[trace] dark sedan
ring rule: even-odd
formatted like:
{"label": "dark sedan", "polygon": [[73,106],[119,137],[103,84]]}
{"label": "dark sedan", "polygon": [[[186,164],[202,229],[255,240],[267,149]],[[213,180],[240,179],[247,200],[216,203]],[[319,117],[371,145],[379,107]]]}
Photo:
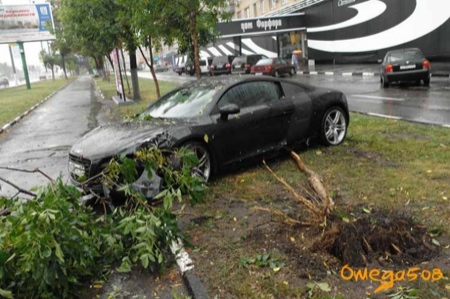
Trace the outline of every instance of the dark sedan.
{"label": "dark sedan", "polygon": [[388,87],[393,82],[414,82],[419,86],[421,80],[423,81],[425,86],[429,86],[430,80],[430,72],[431,68],[429,62],[418,48],[410,48],[406,49],[395,50],[387,52],[382,62],[380,74],[380,82],[383,87]]}
{"label": "dark sedan", "polygon": [[214,57],[210,66],[210,73],[212,76],[224,74],[231,74],[231,64],[235,57],[234,55],[228,55],[226,56],[220,56]]}
{"label": "dark sedan", "polygon": [[[72,146],[69,155],[69,173],[75,185],[80,177],[89,179],[101,172],[112,158],[122,154],[129,155],[141,148],[156,146],[163,148],[187,147],[193,149],[200,161],[196,171],[206,181],[216,172],[228,165],[250,157],[261,155],[303,142],[311,138],[318,138],[326,145],[338,145],[344,141],[349,123],[349,113],[345,95],[338,91],[318,88],[292,81],[264,76],[247,78],[233,76],[225,77],[204,78],[187,83],[163,96],[159,100],[152,104],[135,121],[98,127],[86,135]],[[159,185],[149,181],[147,173],[138,178],[140,191],[148,197],[155,195],[155,190],[142,190],[143,186],[157,189]],[[102,186],[96,185],[87,188],[101,190]]]}
{"label": "dark sedan", "polygon": [[262,59],[257,62],[251,69],[251,73],[257,75],[266,75],[270,76],[279,77],[283,75],[287,75],[292,76],[296,73],[295,68],[291,63],[286,60],[282,58],[269,58],[267,59]]}

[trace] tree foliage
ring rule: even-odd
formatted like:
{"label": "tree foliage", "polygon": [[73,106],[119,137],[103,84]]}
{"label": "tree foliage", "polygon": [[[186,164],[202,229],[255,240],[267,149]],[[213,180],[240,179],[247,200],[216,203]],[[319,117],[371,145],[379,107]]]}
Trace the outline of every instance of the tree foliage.
{"label": "tree foliage", "polygon": [[[162,205],[151,205],[141,194],[134,191],[123,180],[119,187],[129,196],[127,205],[116,208],[110,213],[94,212],[92,208],[80,205],[78,201],[82,194],[73,186],[64,185],[60,179],[46,187],[40,188],[35,199],[25,203],[16,199],[0,198],[0,297],[13,298],[73,298],[80,297],[88,284],[108,271],[114,263],[120,262],[119,271],[130,271],[133,265],[139,264],[143,268],[156,268],[164,267],[169,247],[173,241],[184,239],[184,235],[178,227],[176,213],[172,207],[175,201],[195,203],[201,202],[204,188],[200,179],[191,175],[191,168],[199,162],[193,151],[181,150],[168,153],[154,148],[139,151],[134,158],[123,156],[113,160],[103,174],[103,179],[114,184],[119,183],[117,177],[132,181],[142,167],[150,173],[158,172],[164,179],[165,189],[155,199],[163,201]],[[182,168],[172,169],[173,155],[182,161]]]}

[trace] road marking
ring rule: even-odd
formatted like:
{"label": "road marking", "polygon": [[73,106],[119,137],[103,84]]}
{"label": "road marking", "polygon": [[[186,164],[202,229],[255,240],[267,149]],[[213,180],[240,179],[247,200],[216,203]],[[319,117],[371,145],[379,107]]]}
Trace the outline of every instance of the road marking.
{"label": "road marking", "polygon": [[363,72],[363,76],[373,76],[376,75],[372,72]]}
{"label": "road marking", "polygon": [[342,73],[342,76],[352,76],[352,75],[351,71],[350,73]]}
{"label": "road marking", "polygon": [[401,120],[402,118],[403,117],[398,117],[394,116],[381,114],[375,113],[368,113],[368,115],[373,116],[381,117],[390,119]]}
{"label": "road marking", "polygon": [[312,71],[308,74],[313,75],[318,75],[318,72],[314,71]]}
{"label": "road marking", "polygon": [[401,98],[384,97],[376,96],[364,95],[356,94],[351,95],[354,97],[360,97],[364,98],[375,99],[391,101],[405,101],[405,99]]}
{"label": "road marking", "polygon": [[325,75],[334,75],[334,72],[325,72]]}

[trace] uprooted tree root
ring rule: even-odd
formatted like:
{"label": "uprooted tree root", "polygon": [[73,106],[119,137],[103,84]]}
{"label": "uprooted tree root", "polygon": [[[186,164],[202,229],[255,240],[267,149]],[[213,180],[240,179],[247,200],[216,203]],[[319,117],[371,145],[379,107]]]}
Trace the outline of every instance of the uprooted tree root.
{"label": "uprooted tree root", "polygon": [[437,255],[440,251],[440,247],[433,245],[432,240],[425,227],[418,224],[410,217],[396,214],[389,214],[385,211],[381,211],[362,216],[353,222],[344,222],[340,219],[335,219],[329,229],[317,240],[313,246],[313,250],[324,250],[336,257],[344,264],[355,266],[367,266],[375,261],[382,266],[393,265],[404,266],[413,265],[430,259]]}
{"label": "uprooted tree root", "polygon": [[294,197],[310,214],[308,221],[302,221],[295,217],[289,216],[278,210],[260,207],[254,208],[272,214],[282,222],[292,227],[306,225],[321,228],[322,234],[317,236],[312,246],[312,251],[326,251],[340,260],[344,264],[352,266],[367,266],[373,262],[378,262],[381,266],[392,265],[404,266],[416,264],[430,259],[440,253],[440,247],[433,245],[432,239],[424,226],[417,224],[411,217],[382,211],[366,214],[352,221],[344,222],[341,217],[335,216],[336,206],[323,185],[321,178],[313,171],[306,166],[298,155],[291,151],[291,155],[301,172],[308,175],[309,190],[302,190],[308,193],[306,197],[300,194],[281,177],[280,177],[264,162],[265,166],[272,175],[292,193]]}

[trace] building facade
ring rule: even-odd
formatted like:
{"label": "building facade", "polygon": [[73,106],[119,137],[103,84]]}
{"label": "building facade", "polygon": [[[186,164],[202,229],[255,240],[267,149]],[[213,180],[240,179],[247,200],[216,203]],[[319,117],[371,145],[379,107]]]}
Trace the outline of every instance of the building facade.
{"label": "building facade", "polygon": [[388,50],[407,47],[419,47],[427,58],[434,60],[450,60],[450,0],[230,0],[228,10],[233,16],[231,22],[218,23],[218,28],[222,37],[201,50],[200,56],[208,57],[228,55],[263,54],[270,57],[289,57],[293,50],[301,50],[303,63],[309,60],[340,63],[363,62],[378,62]]}

